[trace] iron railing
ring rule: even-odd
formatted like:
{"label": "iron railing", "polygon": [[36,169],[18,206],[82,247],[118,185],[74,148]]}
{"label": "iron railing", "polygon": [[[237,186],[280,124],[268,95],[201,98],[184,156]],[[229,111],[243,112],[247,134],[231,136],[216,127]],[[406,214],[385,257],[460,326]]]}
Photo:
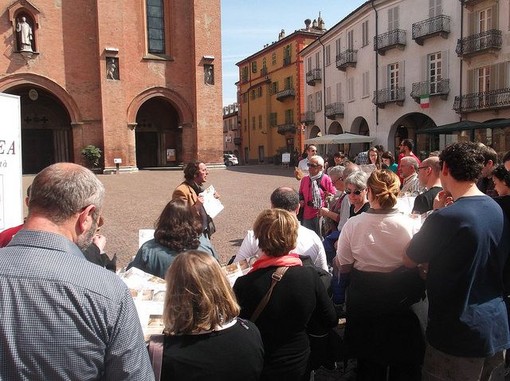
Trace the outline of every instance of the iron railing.
{"label": "iron railing", "polygon": [[413,23],[412,28],[412,36],[413,40],[417,40],[418,43],[425,38],[439,33],[450,33],[450,17],[445,15],[439,15],[420,22]]}
{"label": "iron railing", "polygon": [[448,94],[450,90],[449,83],[449,79],[442,79],[436,82],[425,81],[414,83],[412,85],[411,97],[415,98],[419,98],[423,95],[444,95]]}
{"label": "iron railing", "polygon": [[459,40],[457,41],[456,52],[458,56],[462,56],[469,55],[477,53],[482,52],[489,49],[501,49],[502,43],[502,34],[501,30],[496,29],[492,29],[487,31],[478,33]]}
{"label": "iron railing", "polygon": [[284,123],[286,124],[278,125],[277,127],[277,131],[278,133],[283,135],[287,133],[295,134],[297,130],[295,125],[292,123]]}
{"label": "iron railing", "polygon": [[379,52],[380,51],[384,52],[384,51],[397,46],[406,46],[406,31],[401,29],[396,29],[391,31],[378,35],[374,37],[374,50]]}
{"label": "iron railing", "polygon": [[312,123],[312,125],[315,121],[315,112],[311,111],[307,111],[301,114],[301,120],[300,118],[301,123]]}
{"label": "iron railing", "polygon": [[311,70],[306,73],[306,80],[307,84],[312,86],[315,85],[316,80],[317,81],[321,81],[322,77],[322,72],[321,68],[316,68]]}
{"label": "iron railing", "polygon": [[388,103],[399,102],[403,102],[405,99],[405,87],[397,87],[393,88],[382,89],[374,92],[374,97],[372,101],[375,105],[380,106]]}
{"label": "iron railing", "polygon": [[344,115],[344,103],[340,102],[334,102],[336,103],[329,104],[325,106],[325,114],[327,118],[331,119],[335,119],[337,117],[335,116],[340,116]]}
{"label": "iron railing", "polygon": [[289,97],[295,97],[295,91],[293,88],[289,88],[279,92],[276,95],[276,99],[279,101],[281,101]]}
{"label": "iron railing", "polygon": [[507,107],[510,107],[510,88],[505,88],[501,89],[482,92],[472,93],[461,96],[455,96],[453,109],[457,112],[464,112],[481,111],[491,109],[495,109]]}
{"label": "iron railing", "polygon": [[336,67],[340,70],[345,71],[347,67],[352,66],[350,67],[355,67],[357,62],[357,50],[356,50],[349,49],[345,51],[340,53],[336,58]]}

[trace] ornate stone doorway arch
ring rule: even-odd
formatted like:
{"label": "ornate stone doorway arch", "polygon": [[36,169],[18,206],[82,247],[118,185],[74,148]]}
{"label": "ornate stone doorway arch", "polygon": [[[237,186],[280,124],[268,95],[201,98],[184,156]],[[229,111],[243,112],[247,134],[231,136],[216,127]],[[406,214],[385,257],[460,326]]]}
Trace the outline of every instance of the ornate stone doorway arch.
{"label": "ornate stone doorway arch", "polygon": [[196,132],[193,125],[193,119],[191,111],[187,104],[177,93],[165,88],[156,88],[147,90],[134,99],[128,109],[128,124],[135,129],[135,140],[136,160],[138,168],[177,166],[196,157],[196,145],[195,140]]}

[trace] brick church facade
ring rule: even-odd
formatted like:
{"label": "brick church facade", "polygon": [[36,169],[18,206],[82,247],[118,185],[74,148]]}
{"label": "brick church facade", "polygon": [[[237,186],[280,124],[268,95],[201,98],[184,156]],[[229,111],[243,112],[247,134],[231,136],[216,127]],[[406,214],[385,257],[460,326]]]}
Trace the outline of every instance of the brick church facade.
{"label": "brick church facade", "polygon": [[37,0],[19,0],[11,3],[1,1],[0,33],[3,47],[0,57],[0,92],[21,96],[21,108],[23,173],[35,173],[50,164],[62,161],[84,163],[81,151],[86,145],[94,145],[103,151],[101,165],[106,173],[113,171],[120,160],[120,171],[134,171],[139,168],[177,166],[193,160],[199,160],[209,163],[222,163],[222,100],[220,0],[199,0],[191,2],[180,0],[145,0],[132,2]]}

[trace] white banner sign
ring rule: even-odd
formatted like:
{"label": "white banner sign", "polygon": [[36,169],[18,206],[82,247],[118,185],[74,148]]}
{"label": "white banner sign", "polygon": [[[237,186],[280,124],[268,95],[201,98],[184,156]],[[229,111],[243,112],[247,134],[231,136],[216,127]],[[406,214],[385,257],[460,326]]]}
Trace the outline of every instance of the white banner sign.
{"label": "white banner sign", "polygon": [[23,223],[23,210],[22,171],[21,138],[20,103],[20,98],[17,96],[0,93],[0,115],[2,116],[0,134],[0,231]]}

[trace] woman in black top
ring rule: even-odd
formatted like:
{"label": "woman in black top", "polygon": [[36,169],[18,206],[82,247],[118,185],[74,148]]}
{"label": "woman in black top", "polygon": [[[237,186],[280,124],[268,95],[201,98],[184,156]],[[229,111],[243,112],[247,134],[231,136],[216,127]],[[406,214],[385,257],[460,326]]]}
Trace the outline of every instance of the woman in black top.
{"label": "woman in black top", "polygon": [[214,380],[221,381],[258,381],[263,365],[263,346],[259,331],[253,323],[237,318],[240,310],[231,287],[217,261],[207,253],[196,251],[188,251],[177,255],[166,275],[167,286],[163,318],[165,326],[164,350],[161,377],[162,381]]}
{"label": "woman in black top", "polygon": [[254,264],[252,269],[248,274],[237,279],[234,289],[241,307],[240,317],[250,319],[262,299],[270,287],[273,273],[280,267],[288,267],[281,280],[277,283],[267,304],[255,322],[260,331],[265,349],[264,365],[261,380],[301,380],[307,371],[307,367],[310,351],[307,329],[316,333],[325,333],[338,322],[334,307],[314,267],[303,267],[298,255],[291,253],[296,244],[298,225],[296,217],[281,209],[267,209],[259,215],[254,225],[254,235],[259,241],[259,246],[263,253]]}
{"label": "woman in black top", "polygon": [[345,193],[348,195],[351,206],[350,207],[350,214],[349,218],[360,214],[367,211],[370,207],[370,205],[367,196],[367,186],[368,174],[362,171],[356,171],[348,176],[345,180]]}

